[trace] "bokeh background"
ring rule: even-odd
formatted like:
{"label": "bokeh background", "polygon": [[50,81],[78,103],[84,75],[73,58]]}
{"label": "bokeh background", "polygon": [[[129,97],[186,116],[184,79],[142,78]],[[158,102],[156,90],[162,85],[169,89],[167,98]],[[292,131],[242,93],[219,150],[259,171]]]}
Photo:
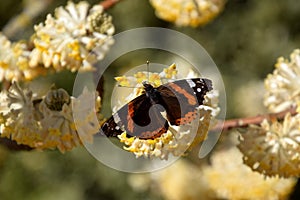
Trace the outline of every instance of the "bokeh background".
{"label": "bokeh background", "polygon": [[[273,71],[277,58],[283,56],[287,58],[292,51],[300,46],[300,4],[298,0],[228,0],[224,10],[215,20],[203,27],[196,28],[184,27],[179,27],[159,19],[155,15],[154,10],[147,0],[123,0],[107,11],[112,15],[116,29],[116,33],[135,28],[152,26],[169,28],[184,33],[197,41],[205,48],[217,65],[223,77],[226,89],[227,99],[227,118],[250,116],[266,112],[263,106],[264,78]],[[11,151],[0,145],[0,199],[7,200],[23,199],[28,200],[81,200],[86,199],[90,200],[107,199],[125,200],[146,199],[171,199],[170,196],[165,195],[163,185],[153,181],[150,177],[156,177],[155,173],[151,175],[134,175],[116,171],[107,167],[96,160],[83,148],[78,148],[63,154],[55,150],[43,151]],[[20,13],[24,7],[31,0],[0,0],[0,28],[3,29],[9,20]],[[51,0],[49,6],[18,33],[9,38],[13,40],[28,39],[33,33],[33,25],[43,21],[48,13],[53,13],[55,7],[66,4],[66,0]],[[149,60],[155,60],[160,57],[159,53],[153,54],[146,53],[142,56],[130,56],[114,63],[119,69],[112,73],[121,74],[126,71],[126,67],[135,66]],[[58,84],[66,86],[72,86],[72,73],[67,83],[65,79],[57,79]],[[297,187],[289,199],[300,199]],[[181,182],[189,181],[184,174],[176,181]],[[199,163],[188,157],[183,159],[191,163]],[[193,173],[194,171],[193,164],[191,168],[183,168]],[[92,5],[100,1],[89,0]],[[181,171],[176,173],[187,173]]]}

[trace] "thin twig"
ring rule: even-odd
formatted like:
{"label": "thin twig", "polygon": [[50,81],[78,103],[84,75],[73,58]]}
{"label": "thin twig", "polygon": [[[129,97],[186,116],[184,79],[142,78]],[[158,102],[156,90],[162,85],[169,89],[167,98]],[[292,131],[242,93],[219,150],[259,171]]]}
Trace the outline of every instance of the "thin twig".
{"label": "thin twig", "polygon": [[278,113],[271,113],[263,115],[258,115],[258,116],[242,118],[232,119],[227,120],[218,122],[210,131],[214,132],[223,131],[227,131],[234,128],[241,128],[249,126],[250,124],[254,124],[257,125],[261,124],[264,119],[269,120],[275,120],[273,119],[279,120],[279,121],[284,119],[284,118],[287,113],[291,113],[291,115],[293,115],[297,114],[295,106],[291,108],[286,110]]}
{"label": "thin twig", "polygon": [[116,4],[122,0],[105,0],[101,2],[100,5],[102,5],[104,8],[106,10],[112,7]]}
{"label": "thin twig", "polygon": [[30,0],[32,1],[24,1],[25,3],[22,12],[8,21],[6,25],[3,27],[2,32],[11,39],[12,38],[13,38],[17,39],[20,34],[20,32],[22,33],[33,21],[36,18],[44,11],[46,10],[53,1],[54,0],[44,0],[36,1]]}

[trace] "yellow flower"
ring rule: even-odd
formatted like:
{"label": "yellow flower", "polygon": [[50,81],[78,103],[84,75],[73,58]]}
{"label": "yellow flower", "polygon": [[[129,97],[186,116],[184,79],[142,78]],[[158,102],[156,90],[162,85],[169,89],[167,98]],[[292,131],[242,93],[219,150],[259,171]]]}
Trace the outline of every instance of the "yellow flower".
{"label": "yellow flower", "polygon": [[[134,74],[134,76],[136,79],[137,83],[141,83],[146,80],[147,80],[147,75],[145,73],[141,72],[136,72],[138,73]],[[125,78],[127,79],[126,76]],[[116,80],[118,81],[117,78]]]}
{"label": "yellow flower", "polygon": [[102,5],[96,5],[91,8],[86,1],[82,1],[77,4],[69,1],[66,7],[60,7],[55,10],[54,17],[49,14],[44,24],[42,23],[34,27],[36,32],[33,38],[34,48],[30,54],[30,58],[29,65],[32,67],[42,65],[47,68],[51,67],[56,71],[60,71],[66,69],[72,71],[89,71],[94,70],[93,64],[102,59],[114,41],[112,37],[114,30],[111,17],[104,13]]}
{"label": "yellow flower", "polygon": [[43,74],[45,71],[39,68],[34,68],[29,67],[29,56],[30,52],[26,43],[21,41],[15,42],[16,43],[10,42],[1,32],[0,34],[0,80],[1,82],[5,80],[10,82],[11,81],[19,81],[30,80],[34,78],[39,75]]}
{"label": "yellow flower", "polygon": [[174,64],[173,62],[173,64],[168,67],[169,68],[164,69],[163,73],[164,72],[165,73],[165,77],[168,79],[172,79],[174,75],[175,77],[177,73],[175,62]]}
{"label": "yellow flower", "polygon": [[296,106],[297,102],[300,101],[300,49],[295,49],[290,56],[290,60],[285,59],[282,57],[278,58],[277,62],[275,66],[276,68],[273,73],[274,74],[269,74],[265,80],[265,85],[266,91],[264,103],[268,108],[271,112],[279,112],[291,107],[292,106]]}
{"label": "yellow flower", "polygon": [[115,79],[119,84],[120,86],[129,87],[130,86],[130,82],[127,77],[123,76],[119,77],[115,77]]}
{"label": "yellow flower", "polygon": [[[69,150],[81,144],[81,141],[93,142],[93,135],[97,133],[100,127],[98,119],[100,119],[99,113],[100,107],[100,97],[93,92],[89,92],[86,88],[78,98],[70,97],[64,89],[51,90],[39,100],[32,97],[38,96],[28,88],[21,88],[17,83],[13,83],[8,91],[2,91],[0,94],[0,111],[2,123],[1,124],[0,131],[1,137],[6,137],[16,141],[17,143],[27,145],[31,147],[40,149],[57,148],[62,152]],[[95,104],[95,109],[90,109],[90,105]],[[73,117],[76,113],[76,120],[74,121]]]}
{"label": "yellow flower", "polygon": [[273,176],[286,177],[299,176],[300,174],[300,114],[293,116],[287,114],[282,122],[275,121],[271,122],[263,121],[260,126],[253,125],[246,129],[245,133],[241,133],[240,143],[238,146],[244,156],[243,161],[255,171],[257,171],[267,176]]}
{"label": "yellow flower", "polygon": [[41,141],[39,122],[35,119],[39,112],[35,108],[33,102],[33,94],[30,90],[22,88],[15,82],[14,82],[8,91],[2,91],[1,94],[5,100],[0,102],[0,108],[1,108],[0,112],[4,118],[4,122],[1,126],[1,137],[7,137],[11,139],[16,141],[21,144],[25,144],[30,146],[34,146]]}
{"label": "yellow flower", "polygon": [[224,8],[225,0],[150,0],[150,2],[155,9],[156,15],[160,18],[167,21],[172,22],[179,26],[191,26],[193,27],[202,26],[213,20]]}
{"label": "yellow flower", "polygon": [[207,166],[202,169],[204,178],[207,182],[207,184],[210,190],[214,191],[218,199],[236,199],[259,200],[287,199],[293,188],[296,183],[296,179],[292,178],[286,179],[276,177],[268,178],[258,173],[254,172],[247,166],[243,164],[242,155],[237,148],[232,146],[233,147],[226,147],[223,149],[213,153],[211,159],[211,166]]}
{"label": "yellow flower", "polygon": [[[213,195],[215,195],[209,189],[207,182],[204,178],[201,168],[184,159],[180,159],[171,165],[161,170],[150,174],[150,178],[152,178],[152,183],[149,183],[151,189],[154,184],[159,190],[165,200],[211,200],[215,199]],[[147,179],[147,177],[143,179]]]}

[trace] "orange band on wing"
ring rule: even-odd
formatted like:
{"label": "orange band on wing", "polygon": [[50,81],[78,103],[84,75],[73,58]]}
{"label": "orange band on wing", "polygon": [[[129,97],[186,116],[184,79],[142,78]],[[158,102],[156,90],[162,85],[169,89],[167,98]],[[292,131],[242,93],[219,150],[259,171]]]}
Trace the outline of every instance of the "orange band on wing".
{"label": "orange band on wing", "polygon": [[134,122],[132,118],[134,113],[134,108],[133,103],[129,102],[131,103],[128,103],[128,107],[127,122],[127,129],[131,132],[133,132],[134,126]]}
{"label": "orange band on wing", "polygon": [[190,123],[196,119],[198,112],[197,110],[189,112],[183,116],[185,117],[176,120],[175,123],[178,125],[182,125]]}
{"label": "orange band on wing", "polygon": [[144,132],[139,136],[138,137],[138,138],[143,139],[154,139],[160,137],[163,133],[167,132],[167,129],[165,127],[161,127],[157,129],[158,130]]}
{"label": "orange band on wing", "polygon": [[188,103],[191,105],[196,105],[197,103],[197,101],[195,97],[189,93],[184,89],[183,89],[177,85],[173,83],[171,83],[169,84],[171,88],[175,90],[177,92],[184,95],[188,100]]}

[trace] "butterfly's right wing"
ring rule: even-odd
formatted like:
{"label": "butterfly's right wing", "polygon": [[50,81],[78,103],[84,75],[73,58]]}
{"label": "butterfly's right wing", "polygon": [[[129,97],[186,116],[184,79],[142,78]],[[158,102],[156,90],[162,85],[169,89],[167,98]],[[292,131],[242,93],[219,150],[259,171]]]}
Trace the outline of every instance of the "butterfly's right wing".
{"label": "butterfly's right wing", "polygon": [[171,125],[177,125],[177,126],[186,124],[192,122],[196,117],[198,113],[197,107],[203,104],[204,98],[207,92],[212,91],[212,83],[210,80],[202,78],[196,78],[192,79],[188,79],[176,80],[177,81],[167,83],[158,87],[157,89],[161,95],[162,101],[167,112],[167,117]]}

